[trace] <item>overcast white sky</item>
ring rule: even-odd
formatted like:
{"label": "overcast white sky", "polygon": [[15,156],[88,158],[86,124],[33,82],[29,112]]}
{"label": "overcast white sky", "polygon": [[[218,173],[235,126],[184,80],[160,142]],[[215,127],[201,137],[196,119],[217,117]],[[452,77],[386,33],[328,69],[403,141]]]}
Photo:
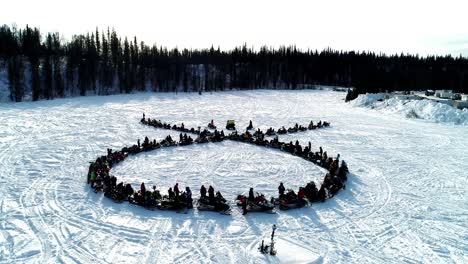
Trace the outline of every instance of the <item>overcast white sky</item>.
{"label": "overcast white sky", "polygon": [[0,23],[10,25],[14,23],[21,27],[27,24],[40,27],[42,31],[59,31],[65,38],[70,38],[72,34],[83,33],[94,30],[97,25],[101,29],[113,26],[120,35],[135,36],[149,44],[155,43],[171,47],[204,48],[213,45],[228,49],[245,42],[250,46],[258,47],[262,45],[276,46],[283,44],[296,44],[299,48],[323,49],[327,47],[345,50],[369,50],[388,53],[448,54],[468,56],[468,0],[413,1],[409,0],[324,0],[317,1],[293,0],[286,1],[266,0],[237,0],[233,1],[213,0],[81,0],[77,1],[55,0],[3,0],[0,4]]}

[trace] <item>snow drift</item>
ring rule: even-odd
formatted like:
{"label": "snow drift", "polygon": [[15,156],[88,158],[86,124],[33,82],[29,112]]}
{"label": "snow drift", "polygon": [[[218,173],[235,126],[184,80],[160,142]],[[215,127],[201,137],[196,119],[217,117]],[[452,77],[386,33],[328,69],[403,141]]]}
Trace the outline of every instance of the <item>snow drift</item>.
{"label": "snow drift", "polygon": [[396,98],[392,98],[384,101],[384,93],[379,93],[377,94],[371,94],[359,95],[351,104],[356,107],[367,107],[388,113],[397,113],[408,118],[417,118],[431,121],[439,123],[450,123],[460,125],[468,125],[468,109],[461,110],[445,104],[423,99],[424,100],[407,100]]}

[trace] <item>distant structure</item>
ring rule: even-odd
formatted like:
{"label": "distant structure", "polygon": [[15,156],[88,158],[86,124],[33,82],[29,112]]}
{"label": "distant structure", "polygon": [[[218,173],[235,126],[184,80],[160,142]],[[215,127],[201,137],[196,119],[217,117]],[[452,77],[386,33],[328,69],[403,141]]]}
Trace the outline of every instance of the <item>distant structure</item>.
{"label": "distant structure", "polygon": [[384,95],[384,99],[396,98],[400,100],[420,100],[425,99],[448,105],[460,109],[468,108],[468,94],[461,94],[455,93],[451,90],[438,90],[434,91],[428,90],[424,92],[419,92],[411,91],[412,92],[405,91],[397,91],[389,93],[388,92]]}
{"label": "distant structure", "polygon": [[439,98],[446,99],[451,99],[453,95],[453,91],[451,90],[436,90],[435,92],[435,96]]}

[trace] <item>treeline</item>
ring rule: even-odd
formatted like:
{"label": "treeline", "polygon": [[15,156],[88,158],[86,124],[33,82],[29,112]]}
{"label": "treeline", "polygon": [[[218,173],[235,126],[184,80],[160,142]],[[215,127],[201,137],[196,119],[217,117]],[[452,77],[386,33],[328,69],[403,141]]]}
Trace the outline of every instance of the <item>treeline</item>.
{"label": "treeline", "polygon": [[244,45],[228,51],[212,48],[199,50],[173,49],[138,42],[136,38],[130,39],[119,37],[114,30],[95,31],[84,35],[74,35],[70,41],[61,40],[58,33],[41,34],[38,28],[27,27],[20,29],[4,25],[0,27],[0,66],[7,69],[11,99],[18,102],[23,100],[26,94],[31,94],[32,100],[49,99],[75,95],[125,93],[148,90],[167,92],[180,91],[211,91],[231,89],[299,89],[316,84],[355,87],[359,93],[389,90],[451,89],[461,92],[468,92],[468,59],[461,57],[442,56],[394,55],[390,56],[368,52],[342,52],[329,49],[322,51],[300,50],[293,46],[274,49],[263,46],[257,51]]}

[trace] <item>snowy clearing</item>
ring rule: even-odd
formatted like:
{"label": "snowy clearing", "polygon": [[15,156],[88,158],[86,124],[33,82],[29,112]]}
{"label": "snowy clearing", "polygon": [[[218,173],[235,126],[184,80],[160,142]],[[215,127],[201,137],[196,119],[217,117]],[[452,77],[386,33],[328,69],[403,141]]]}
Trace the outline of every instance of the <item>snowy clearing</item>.
{"label": "snowy clearing", "polygon": [[[429,263],[468,263],[468,127],[407,118],[396,115],[389,115],[343,103],[344,93],[325,91],[243,91],[208,94],[143,94],[77,98],[38,102],[0,105],[0,263],[187,263],[364,263],[424,262]],[[170,133],[176,137],[176,132],[147,127],[138,123],[143,112],[154,118],[191,127],[204,126],[212,119],[222,127],[227,119],[235,119],[240,128],[247,126],[249,118],[262,129],[322,119],[332,122],[330,128],[280,136],[281,141],[298,140],[304,145],[311,140],[314,150],[321,146],[331,154],[339,154],[348,163],[351,174],[346,189],[325,203],[290,211],[280,211],[276,215],[256,213],[244,215],[234,206],[232,216],[194,210],[186,214],[163,211],[149,211],[129,203],[117,204],[101,195],[92,192],[86,182],[88,162],[105,153],[107,147],[120,148],[146,136],[160,140]],[[308,180],[321,180],[325,171],[311,163],[281,152],[233,142],[222,142],[159,150],[133,156],[116,166],[113,172],[118,178],[136,185],[144,181],[156,185],[164,192],[177,181],[183,187],[189,184],[197,197],[199,184],[211,184],[231,200],[240,192],[252,187],[268,196],[276,195],[279,181],[296,190]],[[261,255],[256,249],[263,238],[268,241],[272,224],[277,224],[277,257]]]}

